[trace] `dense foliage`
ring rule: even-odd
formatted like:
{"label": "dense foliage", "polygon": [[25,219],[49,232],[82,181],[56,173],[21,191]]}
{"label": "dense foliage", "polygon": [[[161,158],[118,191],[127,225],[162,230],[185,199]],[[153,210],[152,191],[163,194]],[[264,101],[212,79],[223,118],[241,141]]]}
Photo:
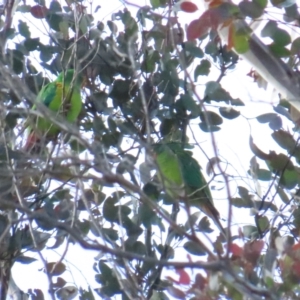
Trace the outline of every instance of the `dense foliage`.
{"label": "dense foliage", "polygon": [[[170,0],[151,0],[148,6],[125,5],[102,22],[102,8],[87,1],[50,1],[36,0],[32,3],[14,1],[6,2],[1,18],[0,93],[1,167],[0,182],[1,300],[9,293],[11,267],[17,263],[32,264],[38,257],[44,266],[44,274],[48,278],[50,299],[106,299],[116,296],[128,299],[245,299],[295,299],[299,298],[300,265],[298,236],[300,228],[300,211],[298,198],[300,148],[297,124],[292,124],[288,104],[284,101],[270,109],[269,113],[259,114],[248,123],[259,121],[261,128],[269,126],[272,138],[282,149],[261,150],[266,147],[255,143],[255,137],[248,136],[252,158],[245,157],[239,152],[238,131],[229,133],[223,128],[232,123],[238,128],[248,103],[231,96],[221,81],[239,65],[239,57],[233,49],[240,53],[247,51],[250,32],[239,32],[234,26],[234,19],[244,17],[249,19],[270,18],[269,9],[279,13],[288,25],[299,20],[298,6],[290,1],[242,0],[238,5],[222,6],[221,1],[215,1],[213,10],[202,14],[186,28],[177,17],[174,7],[197,13],[197,7],[190,4],[182,7]],[[86,78],[82,92],[83,108],[75,125],[36,102],[36,96],[45,84],[67,69],[76,69]],[[299,62],[299,37],[293,41],[288,30],[276,21],[265,22],[261,36],[271,38],[269,46],[277,59],[282,59],[296,70]],[[97,263],[86,267],[85,272],[95,272],[95,279],[88,288],[77,282],[67,284],[64,278],[69,243],[79,243],[87,257],[93,249],[100,253]],[[24,151],[28,120],[37,116],[48,119],[61,129],[58,136],[42,146],[39,152]],[[238,156],[246,169],[238,170],[236,162],[226,158],[226,151],[219,154],[217,137],[223,134],[236,135]],[[191,202],[195,193],[206,199],[213,199],[221,193],[224,201],[214,200],[215,206],[225,220],[221,219],[225,234],[212,221],[218,214],[212,208],[209,213],[201,206]],[[43,249],[65,247],[66,251],[59,261],[47,261],[43,256]],[[233,32],[227,46],[219,39],[216,28],[227,25]],[[162,157],[154,147],[175,144],[180,150]],[[34,299],[48,299],[48,295],[38,287],[24,292]],[[193,185],[195,174],[201,179],[201,186]],[[37,30],[29,20],[45,31]],[[201,146],[204,139],[209,146]],[[251,71],[253,78],[259,77]]]}

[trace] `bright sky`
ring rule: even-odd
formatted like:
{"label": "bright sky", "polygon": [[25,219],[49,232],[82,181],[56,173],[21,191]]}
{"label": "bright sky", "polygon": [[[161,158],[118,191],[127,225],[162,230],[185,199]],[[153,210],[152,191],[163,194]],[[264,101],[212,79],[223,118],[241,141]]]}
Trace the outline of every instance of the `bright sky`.
{"label": "bright sky", "polygon": [[[224,88],[230,92],[233,97],[238,97],[248,105],[244,108],[239,108],[242,114],[239,118],[239,126],[237,127],[237,121],[224,121],[221,131],[214,134],[220,156],[226,158],[227,161],[234,162],[234,166],[241,174],[245,174],[249,167],[249,160],[253,155],[249,148],[249,135],[252,134],[255,142],[262,150],[267,152],[271,149],[279,149],[273,140],[270,135],[271,131],[267,125],[263,125],[252,119],[261,114],[272,111],[270,99],[274,99],[275,103],[278,99],[270,86],[267,91],[259,89],[252,79],[245,75],[250,71],[250,67],[246,62],[241,61],[236,69],[229,73],[222,79],[221,83]],[[78,245],[70,245],[67,257],[67,264],[71,271],[64,273],[62,277],[70,282],[71,284],[75,282],[86,288],[88,283],[94,288],[98,286],[94,280],[95,272],[91,270],[97,253],[83,251]],[[18,286],[25,291],[29,288],[40,288],[46,292],[48,285],[47,279],[42,270],[43,266],[42,262],[38,261],[29,266],[16,263],[13,269],[13,276]],[[122,1],[114,0],[109,1],[100,1],[101,7],[95,16],[95,22],[110,19],[110,14],[123,8]],[[193,129],[198,142],[203,146],[209,157],[215,156],[211,147],[210,134],[202,132],[198,127],[198,121],[194,121],[193,125]],[[220,211],[223,218],[227,217],[226,201],[224,201],[224,190],[213,193],[216,205]],[[44,21],[30,18],[29,14],[27,14],[27,20],[34,28],[34,34],[38,37],[42,37],[44,33]],[[43,251],[45,259],[49,261],[57,261],[64,250],[64,245],[57,253],[52,250],[47,250]],[[192,16],[182,13],[178,13],[183,26],[199,16],[199,12]],[[204,169],[207,162],[206,159],[200,151],[196,151],[195,154],[203,164]],[[204,83],[209,79],[203,77],[198,80],[199,90],[203,90]],[[216,70],[210,74],[210,80],[216,80],[220,72]],[[242,219],[246,222],[253,222],[247,211]],[[149,1],[145,1],[131,0],[130,2],[142,6]],[[228,172],[236,175],[236,171],[229,166]],[[128,6],[134,16],[136,8]],[[38,254],[28,253],[29,255],[39,259]],[[233,222],[239,222],[238,218],[233,215]],[[250,180],[246,180],[252,188],[254,187]],[[236,188],[233,184],[232,191],[234,194]],[[94,1],[94,6],[93,11],[98,1]],[[28,0],[26,4],[31,4]],[[45,34],[46,41],[48,40]],[[76,266],[72,265],[74,262]]]}

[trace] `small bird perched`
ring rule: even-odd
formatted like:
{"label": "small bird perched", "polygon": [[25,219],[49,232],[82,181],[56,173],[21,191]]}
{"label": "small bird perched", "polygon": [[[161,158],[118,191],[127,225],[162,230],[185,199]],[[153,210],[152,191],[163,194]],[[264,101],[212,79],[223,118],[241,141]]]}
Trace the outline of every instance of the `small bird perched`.
{"label": "small bird perched", "polygon": [[212,196],[208,185],[201,171],[201,168],[197,161],[191,156],[191,152],[182,149],[181,144],[174,142],[170,142],[166,143],[160,143],[153,145],[153,149],[156,156],[156,162],[159,168],[158,175],[159,180],[165,188],[167,193],[174,198],[188,202],[187,204],[192,207],[197,207],[213,220],[221,232],[225,235],[225,231],[220,222],[220,215],[218,211],[214,206]]}
{"label": "small bird perched", "polygon": [[[73,69],[70,69],[65,72],[60,73],[56,80],[44,86],[39,93],[37,97],[37,101],[42,103],[52,111],[60,115],[65,117],[68,122],[73,123],[77,120],[82,108],[82,103],[80,91],[83,80],[82,76],[76,74]],[[27,125],[29,132],[26,143],[23,149],[28,152],[39,152],[43,144],[45,145],[48,141],[54,140],[60,132],[60,128],[52,123],[51,121],[43,117],[30,117],[26,125]],[[37,107],[33,106],[33,110]]]}

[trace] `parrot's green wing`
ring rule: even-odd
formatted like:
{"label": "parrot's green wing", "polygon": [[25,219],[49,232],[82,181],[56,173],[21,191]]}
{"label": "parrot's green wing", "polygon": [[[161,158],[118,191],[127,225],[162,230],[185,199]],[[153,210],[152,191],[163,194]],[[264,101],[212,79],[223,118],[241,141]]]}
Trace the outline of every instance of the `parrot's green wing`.
{"label": "parrot's green wing", "polygon": [[58,87],[56,82],[52,82],[50,83],[49,83],[45,86],[42,89],[38,95],[37,99],[38,101],[43,103],[45,106],[49,107],[51,103],[55,97],[56,96]]}
{"label": "parrot's green wing", "polygon": [[[82,109],[82,102],[80,92],[82,81],[81,77],[74,78],[74,70],[67,70],[65,74],[61,73],[55,81],[50,83],[43,87],[37,97],[37,101],[42,103],[50,109],[51,111],[56,112],[60,115],[65,117],[67,121],[71,122],[71,123],[76,121]],[[31,120],[32,124],[29,127],[30,132],[24,149],[28,151],[33,148],[34,148],[37,143],[43,139],[46,141],[53,139],[57,136],[60,131],[59,127],[55,125],[49,120],[42,117],[39,117]],[[35,109],[34,105],[33,109]]]}
{"label": "parrot's green wing", "polygon": [[[182,172],[182,176],[183,176],[186,187],[196,195],[201,193],[205,198],[213,202],[210,190],[208,185],[201,171],[201,168],[198,162],[193,158],[191,153],[183,150],[176,153],[179,161]],[[195,198],[192,194],[191,199]],[[196,202],[194,205],[197,206]]]}
{"label": "parrot's green wing", "polygon": [[188,192],[189,205],[200,208],[203,212],[213,219],[215,223],[224,234],[225,232],[219,220],[220,219],[220,215],[217,209],[215,208],[210,190],[208,184],[201,171],[201,168],[197,161],[191,156],[189,152],[181,150],[179,153],[177,153],[180,164],[185,185]]}
{"label": "parrot's green wing", "polygon": [[212,196],[208,185],[201,171],[201,168],[198,162],[193,158],[191,153],[182,149],[180,143],[167,143],[165,144],[160,144],[156,146],[160,151],[155,150],[156,153],[161,153],[157,156],[156,160],[162,174],[174,184],[180,185],[184,184],[186,193],[188,197],[190,206],[198,207],[207,215],[212,218],[221,231],[224,233],[224,230],[219,220],[220,216],[218,211],[214,206]]}

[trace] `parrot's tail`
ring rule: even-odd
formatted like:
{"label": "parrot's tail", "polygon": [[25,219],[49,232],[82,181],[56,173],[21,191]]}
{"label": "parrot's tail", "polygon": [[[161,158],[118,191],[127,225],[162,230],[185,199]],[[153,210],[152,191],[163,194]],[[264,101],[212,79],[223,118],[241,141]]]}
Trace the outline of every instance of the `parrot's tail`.
{"label": "parrot's tail", "polygon": [[203,212],[213,220],[215,224],[223,235],[224,235],[225,238],[227,235],[225,230],[220,221],[220,214],[219,212],[211,202],[209,202],[198,206],[202,212]]}
{"label": "parrot's tail", "polygon": [[220,215],[218,210],[217,210],[210,202],[208,206],[205,210],[205,213],[212,218],[215,224],[225,237],[226,237],[226,232],[222,225],[220,221]]}

